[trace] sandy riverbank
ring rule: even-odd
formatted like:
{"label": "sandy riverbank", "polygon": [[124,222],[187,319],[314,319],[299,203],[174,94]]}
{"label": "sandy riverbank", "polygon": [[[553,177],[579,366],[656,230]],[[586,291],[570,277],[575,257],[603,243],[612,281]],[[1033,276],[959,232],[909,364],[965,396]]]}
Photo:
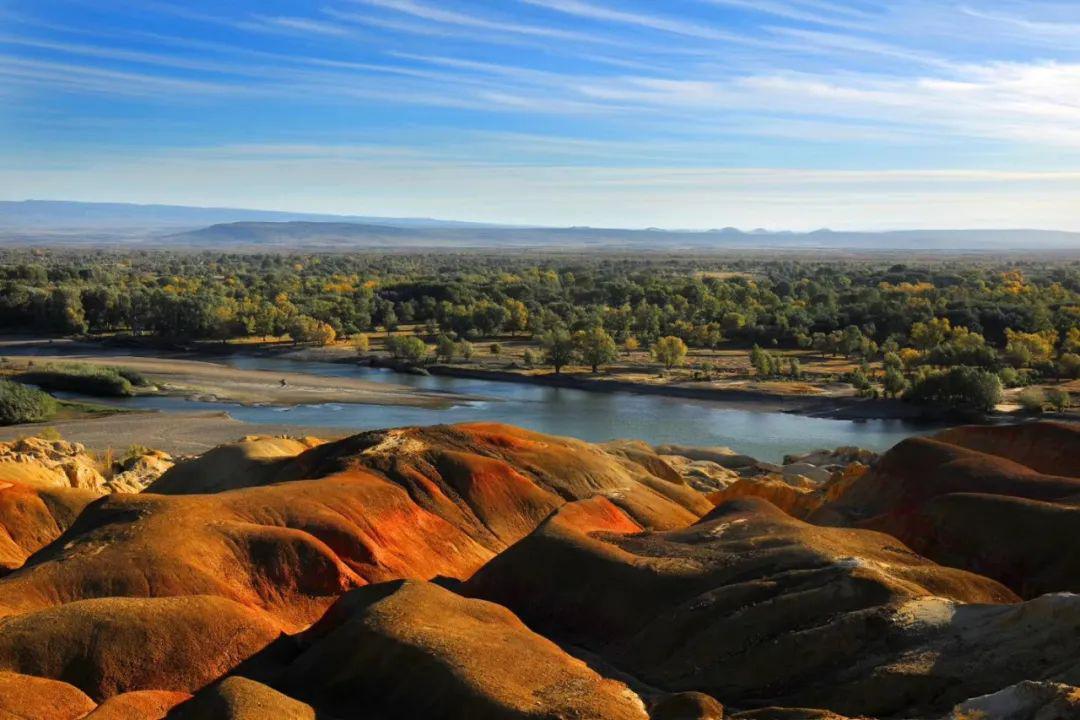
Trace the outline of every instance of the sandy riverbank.
{"label": "sandy riverbank", "polygon": [[441,408],[469,400],[463,396],[422,391],[407,386],[371,382],[355,378],[327,377],[304,373],[238,369],[207,360],[182,357],[151,357],[128,355],[101,355],[88,352],[84,354],[9,356],[9,367],[16,372],[32,363],[36,366],[51,363],[76,362],[104,366],[123,366],[143,373],[162,393],[190,397],[196,400],[256,404],[289,405],[331,403],[350,403]]}
{"label": "sandy riverbank", "polygon": [[895,400],[857,398],[849,394],[839,394],[823,391],[817,394],[776,393],[739,386],[724,386],[717,383],[697,382],[665,383],[629,380],[619,376],[596,376],[588,374],[527,373],[441,365],[427,367],[430,374],[504,382],[532,384],[575,389],[593,392],[617,392],[665,396],[708,401],[722,406],[758,412],[784,412],[814,417],[851,420],[896,419],[919,421],[941,420],[941,415],[927,408]]}
{"label": "sandy riverbank", "polygon": [[44,423],[0,427],[0,442],[22,437],[39,435],[47,428],[55,429],[66,440],[81,443],[96,451],[123,450],[133,445],[139,445],[165,451],[175,455],[199,454],[219,445],[237,440],[247,435],[268,435],[311,436],[327,439],[342,437],[357,432],[345,428],[316,427],[282,424],[254,424],[238,421],[224,412],[134,412],[98,418],[66,420]]}

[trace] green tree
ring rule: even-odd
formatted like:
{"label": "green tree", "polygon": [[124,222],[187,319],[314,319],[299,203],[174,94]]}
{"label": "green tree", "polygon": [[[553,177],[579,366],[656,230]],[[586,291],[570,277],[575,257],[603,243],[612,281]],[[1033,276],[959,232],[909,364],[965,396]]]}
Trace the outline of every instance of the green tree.
{"label": "green tree", "polygon": [[1003,389],[1001,381],[997,374],[983,369],[966,366],[958,366],[942,371],[928,371],[914,381],[904,397],[916,402],[926,404],[933,404],[948,408],[976,410],[982,412],[989,412],[1002,401]]}
{"label": "green tree", "polygon": [[560,374],[562,369],[573,361],[575,353],[575,346],[572,336],[564,329],[558,328],[549,331],[542,336],[541,345],[545,363],[552,366],[556,374]]}
{"label": "green tree", "polygon": [[86,332],[88,327],[83,306],[81,293],[69,286],[52,290],[49,298],[51,321],[54,330],[67,334],[81,334]]}
{"label": "green tree", "polygon": [[904,393],[907,388],[908,383],[904,375],[898,366],[888,366],[885,371],[883,382],[883,387],[886,395],[894,398]]}
{"label": "green tree", "polygon": [[750,364],[754,369],[758,376],[764,377],[771,374],[772,367],[768,353],[762,349],[759,345],[755,344],[752,349],[750,355]]}
{"label": "green tree", "polygon": [[843,330],[840,349],[843,354],[849,356],[854,356],[865,355],[868,348],[869,342],[858,326],[850,325]]}
{"label": "green tree", "polygon": [[1080,378],[1080,354],[1070,352],[1061,354],[1059,361],[1059,373],[1064,377],[1073,379]]}
{"label": "green tree", "polygon": [[447,363],[452,363],[457,349],[455,341],[449,336],[445,334],[441,334],[436,339],[435,348],[435,353],[437,359]]}
{"label": "green tree", "polygon": [[919,350],[929,350],[945,342],[952,333],[952,327],[950,321],[946,318],[933,318],[926,322],[917,322],[912,325],[909,336],[912,345]]}
{"label": "green tree", "polygon": [[525,304],[519,300],[513,299],[508,299],[503,304],[507,318],[505,325],[512,335],[516,335],[527,330],[529,326],[529,313]]}
{"label": "green tree", "polygon": [[653,346],[652,351],[654,359],[669,370],[675,367],[680,366],[684,363],[688,352],[688,349],[684,341],[680,338],[672,336],[661,337]]}
{"label": "green tree", "polygon": [[473,344],[466,340],[462,340],[457,343],[456,350],[457,354],[461,356],[465,360],[470,360],[473,356],[475,351]]}
{"label": "green tree", "polygon": [[1057,334],[1052,331],[1025,333],[1006,328],[1006,343],[1005,356],[1014,367],[1023,367],[1034,366],[1048,363],[1052,360]]}
{"label": "green tree", "polygon": [[336,337],[336,333],[332,326],[309,316],[299,315],[293,319],[289,329],[289,335],[296,343],[312,343],[322,346],[333,342]]}
{"label": "green tree", "polygon": [[398,328],[399,319],[392,305],[388,305],[384,309],[382,317],[382,324],[385,330],[388,335]]}
{"label": "green tree", "polygon": [[387,338],[386,345],[392,356],[396,359],[400,359],[415,363],[423,359],[427,352],[427,346],[422,339],[414,335],[396,335]]}
{"label": "green tree", "polygon": [[600,325],[586,330],[578,332],[575,336],[576,349],[583,362],[591,367],[593,374],[597,373],[600,366],[613,362],[618,358],[618,348],[613,338]]}

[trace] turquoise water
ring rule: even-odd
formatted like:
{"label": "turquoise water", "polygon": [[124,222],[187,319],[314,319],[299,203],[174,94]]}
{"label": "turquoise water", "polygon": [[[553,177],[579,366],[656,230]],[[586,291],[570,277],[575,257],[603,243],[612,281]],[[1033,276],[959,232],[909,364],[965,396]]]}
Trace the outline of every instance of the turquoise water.
{"label": "turquoise water", "polygon": [[352,377],[484,399],[443,409],[346,404],[324,404],[283,407],[201,402],[175,397],[142,397],[118,402],[127,407],[167,411],[188,410],[224,410],[241,422],[270,423],[362,430],[407,425],[486,421],[507,422],[542,432],[572,436],[593,442],[630,437],[653,443],[675,443],[687,445],[724,445],[766,460],[779,461],[784,454],[849,444],[881,451],[909,436],[933,432],[936,428],[895,420],[853,421],[811,418],[792,414],[735,409],[712,402],[627,393],[595,393],[571,389],[470,379],[397,374],[391,371],[344,364],[290,360],[250,356],[230,356],[218,361],[237,368],[309,373],[334,377]]}

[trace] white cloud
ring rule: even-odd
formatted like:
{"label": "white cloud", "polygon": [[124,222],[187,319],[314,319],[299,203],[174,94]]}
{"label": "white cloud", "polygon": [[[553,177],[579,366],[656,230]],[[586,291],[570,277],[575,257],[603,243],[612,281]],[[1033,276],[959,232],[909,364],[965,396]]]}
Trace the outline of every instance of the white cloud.
{"label": "white cloud", "polygon": [[674,34],[710,40],[718,40],[727,41],[732,40],[745,41],[742,36],[724,31],[708,25],[683,21],[673,18],[629,12],[575,0],[519,0],[522,2],[554,11],[592,20],[627,24]]}
{"label": "white cloud", "polygon": [[438,23],[470,27],[506,33],[514,33],[561,40],[594,42],[598,39],[593,35],[544,26],[524,24],[512,21],[494,19],[472,14],[457,12],[409,0],[350,0],[352,2],[394,11]]}

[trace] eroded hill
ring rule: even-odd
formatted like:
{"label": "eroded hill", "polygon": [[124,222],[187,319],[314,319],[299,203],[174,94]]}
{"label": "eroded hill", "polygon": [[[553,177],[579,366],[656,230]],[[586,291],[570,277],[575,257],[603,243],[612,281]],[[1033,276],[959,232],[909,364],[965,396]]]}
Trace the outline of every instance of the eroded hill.
{"label": "eroded hill", "polygon": [[793,458],[781,468],[740,456],[622,443],[600,446],[489,423],[375,431],[332,442],[254,437],[178,464],[137,494],[74,486],[26,461],[0,470],[0,548],[7,572],[0,579],[0,718],[380,718],[638,718],[966,717],[1052,718],[1080,716],[1080,597],[1074,595],[1077,555],[1075,524],[1080,436],[1074,426],[1040,423],[1018,428],[963,428],[899,445],[880,459],[852,450]]}

